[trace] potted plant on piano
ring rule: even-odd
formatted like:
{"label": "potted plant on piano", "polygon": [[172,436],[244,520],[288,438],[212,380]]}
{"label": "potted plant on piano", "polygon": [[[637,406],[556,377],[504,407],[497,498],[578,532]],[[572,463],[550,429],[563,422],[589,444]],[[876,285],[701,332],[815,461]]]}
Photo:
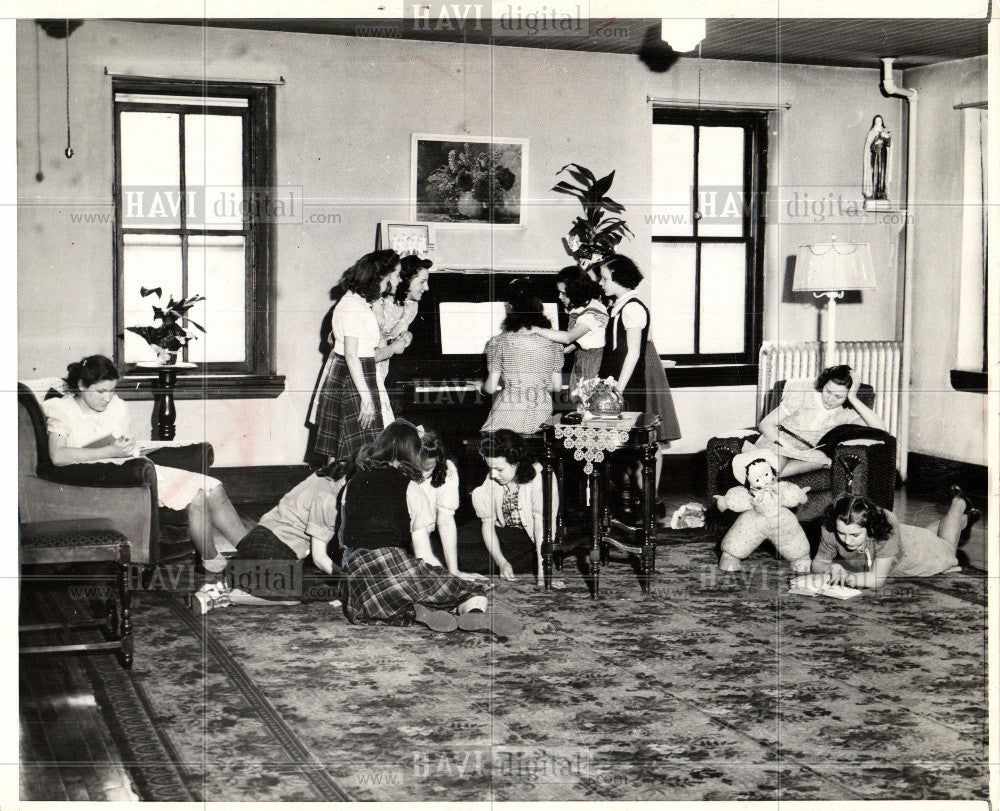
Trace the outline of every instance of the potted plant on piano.
{"label": "potted plant on piano", "polygon": [[551,190],[577,198],[583,208],[583,216],[576,217],[567,236],[562,241],[567,251],[582,268],[613,255],[617,246],[625,236],[633,234],[623,219],[608,214],[620,214],[626,210],[624,206],[607,196],[614,179],[614,171],[599,179],[592,171],[576,163],[570,163],[561,168],[556,175],[567,173],[579,186],[562,179]]}
{"label": "potted plant on piano", "polygon": [[[156,352],[158,362],[163,365],[174,365],[184,347],[197,338],[189,326],[205,333],[204,327],[189,318],[188,313],[195,304],[205,300],[204,296],[196,295],[176,300],[170,295],[165,306],[152,305],[154,325],[129,326],[125,328],[144,339]],[[140,294],[143,298],[155,294],[162,304],[162,289],[140,287]]]}

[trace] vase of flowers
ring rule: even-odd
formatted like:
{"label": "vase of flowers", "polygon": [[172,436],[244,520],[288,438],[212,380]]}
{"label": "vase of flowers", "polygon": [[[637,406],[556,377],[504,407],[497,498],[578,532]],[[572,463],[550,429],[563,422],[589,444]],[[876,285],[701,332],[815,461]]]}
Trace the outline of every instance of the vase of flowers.
{"label": "vase of flowers", "polygon": [[[176,363],[181,352],[197,336],[189,329],[189,325],[204,333],[204,327],[189,318],[187,314],[196,303],[205,300],[204,296],[196,295],[176,300],[170,294],[166,306],[152,305],[154,323],[150,325],[128,326],[126,330],[142,337],[156,352],[158,362],[163,365],[172,365]],[[162,305],[162,289],[140,287],[140,294],[143,298],[155,294]]]}
{"label": "vase of flowers", "polygon": [[603,380],[595,377],[583,380],[572,394],[573,398],[579,402],[582,409],[586,416],[605,418],[618,418],[624,409],[624,401],[616,386],[616,381],[612,376]]}

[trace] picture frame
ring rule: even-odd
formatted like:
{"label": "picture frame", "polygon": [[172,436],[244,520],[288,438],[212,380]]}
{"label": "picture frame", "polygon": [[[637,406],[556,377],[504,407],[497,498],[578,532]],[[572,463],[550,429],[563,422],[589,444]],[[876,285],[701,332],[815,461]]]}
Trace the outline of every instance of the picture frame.
{"label": "picture frame", "polygon": [[439,227],[464,228],[520,229],[525,227],[524,195],[528,176],[528,139],[512,137],[451,135],[413,133],[411,143],[410,215],[412,220],[434,224]]}
{"label": "picture frame", "polygon": [[414,254],[422,258],[434,259],[435,247],[434,228],[430,223],[413,222],[389,221],[380,221],[379,228],[379,248],[395,250],[400,256]]}

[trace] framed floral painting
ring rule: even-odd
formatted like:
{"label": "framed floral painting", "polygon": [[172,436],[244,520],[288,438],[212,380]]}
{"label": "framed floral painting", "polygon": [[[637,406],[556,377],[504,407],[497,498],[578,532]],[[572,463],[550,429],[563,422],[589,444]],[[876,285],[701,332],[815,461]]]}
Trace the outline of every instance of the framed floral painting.
{"label": "framed floral painting", "polygon": [[510,138],[413,134],[411,146],[411,219],[443,226],[485,226],[497,228],[520,228],[524,226],[523,196],[527,178],[528,143],[526,139]]}

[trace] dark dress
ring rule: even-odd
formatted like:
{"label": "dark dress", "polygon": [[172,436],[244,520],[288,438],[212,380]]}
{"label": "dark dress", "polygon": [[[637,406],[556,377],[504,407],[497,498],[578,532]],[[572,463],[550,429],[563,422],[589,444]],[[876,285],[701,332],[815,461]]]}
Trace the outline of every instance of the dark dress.
{"label": "dark dress", "polygon": [[600,373],[601,378],[612,377],[617,379],[623,367],[628,348],[627,332],[622,322],[622,315],[624,308],[630,306],[634,302],[644,310],[646,315],[646,323],[640,338],[640,354],[623,396],[626,410],[646,412],[646,358],[650,320],[649,310],[640,300],[631,298],[619,312],[610,319],[606,328],[606,337]]}

